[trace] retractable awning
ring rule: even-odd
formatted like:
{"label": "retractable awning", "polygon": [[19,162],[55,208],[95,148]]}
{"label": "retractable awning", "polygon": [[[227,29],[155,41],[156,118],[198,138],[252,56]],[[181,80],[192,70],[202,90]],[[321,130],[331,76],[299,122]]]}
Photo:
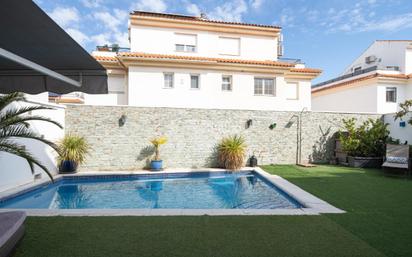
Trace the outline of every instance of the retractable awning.
{"label": "retractable awning", "polygon": [[105,68],[100,64],[75,41],[31,0],[1,0],[0,11],[0,93],[21,92],[35,94],[47,91],[62,94],[77,91],[93,94],[107,94],[107,76]]}

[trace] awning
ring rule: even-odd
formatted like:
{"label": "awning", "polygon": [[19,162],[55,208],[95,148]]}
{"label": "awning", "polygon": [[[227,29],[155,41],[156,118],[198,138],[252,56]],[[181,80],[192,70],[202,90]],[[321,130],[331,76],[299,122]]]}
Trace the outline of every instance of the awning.
{"label": "awning", "polygon": [[62,94],[77,91],[93,94],[108,94],[107,83],[107,76],[105,68],[100,64],[75,41],[31,0],[2,0],[0,8],[0,93],[21,92],[35,94],[47,91]]}

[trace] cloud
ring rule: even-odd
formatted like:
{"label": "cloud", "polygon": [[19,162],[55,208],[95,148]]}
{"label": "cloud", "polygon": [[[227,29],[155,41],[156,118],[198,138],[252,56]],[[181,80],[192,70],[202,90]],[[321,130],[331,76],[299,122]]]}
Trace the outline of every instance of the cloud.
{"label": "cloud", "polygon": [[76,29],[71,28],[67,28],[65,31],[76,41],[81,45],[87,44],[86,43],[90,40],[88,36],[80,31]]}
{"label": "cloud", "polygon": [[48,13],[51,18],[62,27],[64,28],[70,24],[79,22],[80,18],[80,16],[78,10],[74,7],[67,7],[69,8],[61,7],[56,7],[52,12]]}
{"label": "cloud", "polygon": [[103,0],[81,0],[81,2],[85,7],[90,8],[96,8],[101,7],[101,6],[103,2]]}
{"label": "cloud", "polygon": [[102,33],[91,36],[91,42],[95,43],[96,45],[113,44],[115,43],[126,48],[129,44],[127,26],[128,12],[123,10],[118,9],[114,9],[112,13],[107,11],[103,11],[97,12],[93,14],[92,18],[96,20],[96,22],[102,24],[104,28],[104,32]]}
{"label": "cloud", "polygon": [[195,4],[191,3],[188,3],[186,6],[186,12],[192,15],[196,16],[200,16],[201,12],[200,8]]}
{"label": "cloud", "polygon": [[412,13],[406,13],[408,14],[403,14],[396,17],[387,17],[384,19],[377,21],[372,21],[365,24],[363,24],[365,25],[358,30],[361,31],[396,31],[408,28],[412,28]]}
{"label": "cloud", "polygon": [[132,3],[131,9],[134,10],[150,11],[155,12],[165,12],[167,9],[167,4],[162,0],[139,0],[137,3],[133,4]]}
{"label": "cloud", "polygon": [[250,3],[252,7],[252,8],[257,9],[259,9],[262,5],[264,1],[265,0],[251,0]]}
{"label": "cloud", "polygon": [[119,28],[118,27],[122,25],[125,25],[127,22],[128,13],[125,11],[117,9],[115,9],[113,14],[110,13],[106,11],[102,12],[97,12],[93,14],[94,19],[95,19],[103,24],[109,29],[112,31],[117,32]]}
{"label": "cloud", "polygon": [[231,0],[233,1],[228,1],[223,4],[223,5],[215,7],[215,8],[212,12],[208,13],[208,17],[212,19],[220,20],[229,21],[241,22],[243,17],[242,16],[247,13],[248,9],[248,6],[244,0]]}
{"label": "cloud", "polygon": [[100,46],[107,44],[109,44],[111,41],[110,36],[111,38],[111,34],[107,33],[102,33],[100,34],[99,34],[91,36],[91,39],[94,44]]}

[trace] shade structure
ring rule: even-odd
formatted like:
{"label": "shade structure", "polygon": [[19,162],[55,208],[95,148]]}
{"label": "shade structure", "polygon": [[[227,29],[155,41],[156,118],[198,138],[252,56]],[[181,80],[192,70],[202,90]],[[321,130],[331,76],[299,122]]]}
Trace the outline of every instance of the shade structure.
{"label": "shade structure", "polygon": [[[21,92],[35,94],[47,91],[62,94],[77,91],[92,94],[108,94],[107,83],[107,74],[105,68],[100,64],[31,0],[1,0],[0,11],[0,93]],[[8,58],[4,53],[24,60],[19,62],[12,58]],[[35,69],[27,63],[35,65],[40,69]]]}

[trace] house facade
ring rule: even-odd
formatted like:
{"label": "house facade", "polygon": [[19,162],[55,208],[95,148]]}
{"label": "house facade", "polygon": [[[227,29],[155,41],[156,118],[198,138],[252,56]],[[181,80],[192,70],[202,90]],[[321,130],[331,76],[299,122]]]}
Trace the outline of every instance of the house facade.
{"label": "house facade", "polygon": [[108,70],[109,78],[109,92],[115,93],[105,97],[110,99],[101,100],[99,96],[91,96],[97,99],[85,99],[85,103],[112,104],[121,104],[134,106],[155,107],[239,109],[274,110],[295,110],[310,109],[311,101],[310,96],[311,80],[319,74],[319,70],[306,68],[301,64],[290,63],[278,60],[281,51],[280,46],[281,28],[274,26],[214,21],[199,17],[141,12],[133,12],[130,17],[130,52],[117,53],[100,51],[92,53]]}
{"label": "house facade", "polygon": [[323,82],[313,86],[312,91],[312,110],[319,111],[358,112],[362,112],[382,114],[398,112],[399,108],[399,104],[408,99],[412,99],[412,40],[377,40],[355,60],[348,66],[341,76],[328,81]]}
{"label": "house facade", "polygon": [[119,52],[101,48],[91,54],[108,70],[109,82],[109,95],[72,95],[50,97],[50,101],[105,105],[124,105],[146,107],[164,107],[187,108],[268,110],[282,110],[299,111],[305,108],[311,110],[311,80],[320,74],[320,70],[305,68],[304,64],[279,60],[281,53],[281,28],[276,26],[216,21],[201,17],[145,12],[134,12],[130,14],[129,30],[131,51]]}

